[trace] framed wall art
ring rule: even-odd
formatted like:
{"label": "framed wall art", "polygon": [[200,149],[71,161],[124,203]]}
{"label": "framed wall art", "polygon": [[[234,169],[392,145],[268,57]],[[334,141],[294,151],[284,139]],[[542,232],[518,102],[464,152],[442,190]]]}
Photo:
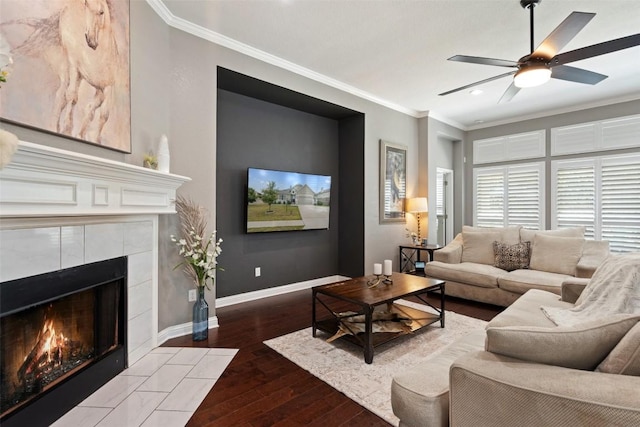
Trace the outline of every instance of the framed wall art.
{"label": "framed wall art", "polygon": [[129,38],[130,0],[84,0],[32,0],[27,8],[22,1],[0,2],[0,46],[8,47],[13,62],[8,67],[8,76],[0,91],[0,119],[5,121],[127,153],[131,152],[131,131]]}
{"label": "framed wall art", "polygon": [[380,210],[379,219],[380,223],[393,222],[405,222],[404,205],[404,200],[406,197],[406,176],[407,154],[407,147],[402,145],[380,140]]}

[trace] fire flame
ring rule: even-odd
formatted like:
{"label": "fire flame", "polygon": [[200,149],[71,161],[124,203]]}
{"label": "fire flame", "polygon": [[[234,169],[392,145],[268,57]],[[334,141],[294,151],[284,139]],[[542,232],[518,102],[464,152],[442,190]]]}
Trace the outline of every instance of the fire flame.
{"label": "fire flame", "polygon": [[29,373],[47,366],[58,366],[62,364],[63,348],[68,344],[68,340],[62,332],[56,333],[53,319],[49,320],[45,319],[34,348],[25,358],[26,368],[24,372]]}

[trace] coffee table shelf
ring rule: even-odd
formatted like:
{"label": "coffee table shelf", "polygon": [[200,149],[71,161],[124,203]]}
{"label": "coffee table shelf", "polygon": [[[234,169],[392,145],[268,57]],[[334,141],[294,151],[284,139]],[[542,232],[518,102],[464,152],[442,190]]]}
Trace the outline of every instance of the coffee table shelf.
{"label": "coffee table shelf", "polygon": [[[411,331],[416,331],[439,321],[442,328],[445,323],[444,288],[444,281],[400,273],[393,273],[391,278],[393,283],[389,285],[381,283],[374,287],[369,287],[368,282],[372,277],[362,277],[312,288],[312,333],[315,338],[317,329],[332,334],[337,333],[340,320],[339,313],[347,311],[352,311],[365,316],[365,331],[356,335],[345,335],[339,338],[362,347],[364,351],[364,358],[366,363],[372,363],[375,346],[376,347],[408,333],[404,332],[379,332],[373,333],[373,313],[380,310],[398,313],[402,317],[412,319],[410,325]],[[437,314],[430,313],[400,304],[394,304],[399,299],[406,298],[411,296],[416,297],[426,305],[432,307]],[[440,307],[435,307],[423,298],[425,294],[436,291],[440,292]],[[323,313],[322,318],[317,317],[319,307]]]}

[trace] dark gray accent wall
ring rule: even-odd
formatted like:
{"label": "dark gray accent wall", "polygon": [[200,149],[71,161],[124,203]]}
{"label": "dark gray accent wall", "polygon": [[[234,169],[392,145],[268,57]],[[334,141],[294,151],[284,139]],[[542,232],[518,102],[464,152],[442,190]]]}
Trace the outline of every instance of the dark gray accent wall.
{"label": "dark gray accent wall", "polygon": [[363,275],[364,255],[364,186],[364,114],[359,114],[340,120],[339,133],[339,166],[340,184],[338,189],[339,215],[340,232],[339,237],[339,273],[346,276],[355,277]]}
{"label": "dark gray accent wall", "polygon": [[[356,164],[363,164],[363,118],[358,129],[357,122],[341,131],[340,121],[297,110],[243,95],[219,89],[217,99],[217,226],[225,243],[218,263],[226,269],[217,275],[217,296],[222,297],[339,274],[341,264],[358,266],[348,271],[361,274],[364,243],[362,214],[363,210],[363,165],[356,179],[348,172],[344,181],[349,185],[348,190],[342,189],[341,153]],[[246,210],[247,167],[262,168],[332,176],[331,210],[329,230],[315,230],[246,234]],[[341,250],[339,234],[344,225],[352,222],[356,217],[360,225],[346,228],[360,229],[348,246],[355,246],[357,250]],[[346,191],[352,192],[354,201],[347,210],[347,220],[342,220],[342,200]],[[341,150],[341,135],[357,143],[345,143]],[[255,277],[255,267],[261,267],[261,277]],[[357,253],[356,260],[351,259],[350,253]]]}

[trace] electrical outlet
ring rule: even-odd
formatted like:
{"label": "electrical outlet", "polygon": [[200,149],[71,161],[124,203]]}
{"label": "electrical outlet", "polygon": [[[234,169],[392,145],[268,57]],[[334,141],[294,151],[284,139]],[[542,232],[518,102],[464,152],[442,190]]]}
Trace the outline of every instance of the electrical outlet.
{"label": "electrical outlet", "polygon": [[188,301],[191,302],[195,302],[196,300],[196,290],[194,289],[192,289],[188,291]]}
{"label": "electrical outlet", "polygon": [[255,267],[255,277],[260,277],[261,275],[261,267]]}

